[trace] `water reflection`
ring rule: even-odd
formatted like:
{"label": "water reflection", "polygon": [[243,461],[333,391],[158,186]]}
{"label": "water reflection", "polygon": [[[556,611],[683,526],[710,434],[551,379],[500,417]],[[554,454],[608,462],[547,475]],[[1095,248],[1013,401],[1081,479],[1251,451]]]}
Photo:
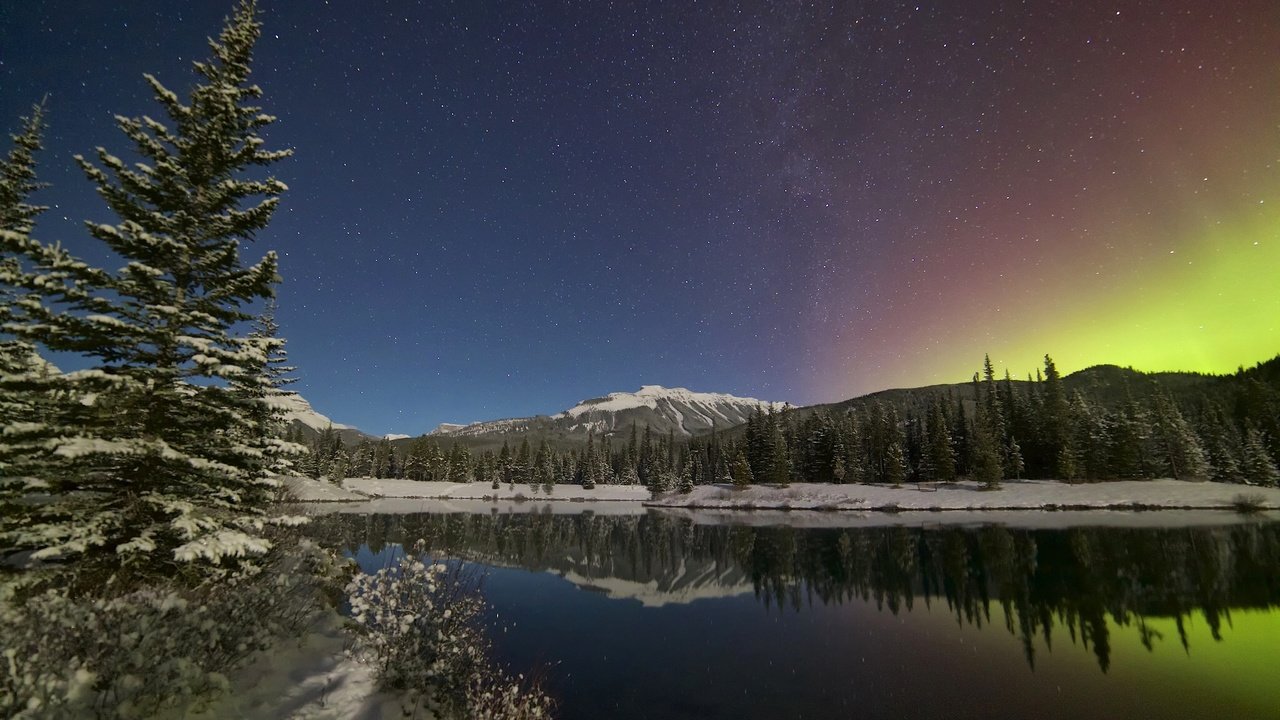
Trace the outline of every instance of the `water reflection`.
{"label": "water reflection", "polygon": [[582,586],[651,605],[752,592],[767,607],[802,610],[815,604],[836,605],[862,600],[896,616],[919,603],[942,603],[961,624],[983,627],[999,622],[1020,640],[1026,662],[1034,669],[1039,639],[1048,649],[1063,636],[1090,649],[1103,673],[1110,667],[1112,627],[1132,627],[1147,650],[1173,640],[1147,623],[1154,618],[1173,618],[1178,643],[1190,650],[1185,621],[1194,613],[1202,613],[1215,640],[1220,638],[1233,610],[1272,608],[1280,604],[1280,523],[1247,523],[1205,528],[1085,528],[1038,530],[997,526],[920,528],[910,527],[819,529],[701,525],[688,518],[655,513],[633,516],[545,515],[501,514],[331,515],[316,519],[312,531],[325,542],[353,553],[365,546],[375,554],[388,546],[423,541],[434,551],[492,565],[554,572]]}

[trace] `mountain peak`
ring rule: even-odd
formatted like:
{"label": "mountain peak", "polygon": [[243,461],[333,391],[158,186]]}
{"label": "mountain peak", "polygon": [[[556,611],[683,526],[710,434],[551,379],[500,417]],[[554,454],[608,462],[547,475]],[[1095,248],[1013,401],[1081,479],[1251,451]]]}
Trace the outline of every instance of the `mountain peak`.
{"label": "mountain peak", "polygon": [[594,431],[609,431],[630,423],[643,424],[687,435],[710,429],[714,425],[729,427],[739,424],[757,407],[767,407],[780,405],[751,398],[744,398],[722,393],[706,393],[692,391],[686,388],[669,388],[659,385],[643,385],[637,392],[614,392],[603,397],[588,399],[559,414],[557,418],[578,420]]}
{"label": "mountain peak", "polygon": [[616,392],[582,401],[570,408],[554,415],[486,421],[463,426],[443,424],[430,434],[457,437],[493,436],[520,433],[554,432],[561,436],[577,436],[584,439],[590,433],[600,434],[614,432],[631,426],[648,427],[655,432],[687,436],[707,431],[715,427],[726,429],[743,423],[756,408],[781,408],[782,404],[718,393],[702,393],[683,388],[669,388],[659,385],[643,385],[635,392]]}
{"label": "mountain peak", "polygon": [[330,427],[335,430],[352,430],[351,426],[334,422],[329,418],[315,410],[305,398],[296,393],[285,393],[279,395],[271,396],[270,402],[276,407],[283,411],[285,422],[291,422],[296,421],[316,431],[322,431]]}

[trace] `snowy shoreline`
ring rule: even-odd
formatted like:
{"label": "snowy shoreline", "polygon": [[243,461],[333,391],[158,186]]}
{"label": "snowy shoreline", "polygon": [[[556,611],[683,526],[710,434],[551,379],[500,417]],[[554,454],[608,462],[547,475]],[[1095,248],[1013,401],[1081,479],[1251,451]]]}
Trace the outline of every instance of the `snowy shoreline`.
{"label": "snowy shoreline", "polygon": [[725,485],[698,486],[689,494],[669,494],[646,502],[645,506],[737,510],[887,511],[998,511],[1021,510],[1059,511],[1200,509],[1205,510],[1234,509],[1240,495],[1255,500],[1260,509],[1280,509],[1280,489],[1220,483],[1159,479],[1155,480],[1070,483],[1048,480],[1006,480],[999,489],[989,490],[978,483],[968,481],[895,487],[876,485],[840,485],[797,483],[788,487],[752,486],[740,489]]}
{"label": "snowy shoreline", "polygon": [[419,512],[487,511],[495,507],[510,512],[546,507],[560,513],[602,509],[608,502],[656,508],[712,509],[725,511],[798,510],[822,512],[983,511],[1205,510],[1235,510],[1240,497],[1249,498],[1262,510],[1280,510],[1280,489],[1243,485],[1166,479],[1091,483],[1067,483],[1049,480],[1006,480],[999,489],[989,490],[974,482],[889,486],[797,483],[787,487],[757,485],[739,489],[729,485],[700,485],[688,494],[668,493],[656,497],[642,486],[601,485],[589,490],[575,485],[555,485],[550,493],[524,485],[493,487],[487,483],[423,482],[393,479],[348,478],[340,485],[303,478],[290,478],[286,481],[298,502],[343,502],[342,511],[352,512],[367,504],[371,513],[381,506],[393,512],[407,510],[390,499],[432,501],[417,504]]}

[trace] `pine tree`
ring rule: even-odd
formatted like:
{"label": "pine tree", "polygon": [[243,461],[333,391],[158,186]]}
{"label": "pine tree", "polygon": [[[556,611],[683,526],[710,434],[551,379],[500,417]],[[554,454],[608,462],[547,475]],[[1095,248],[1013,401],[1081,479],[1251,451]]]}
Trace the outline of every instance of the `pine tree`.
{"label": "pine tree", "polygon": [[754,480],[750,464],[744,452],[739,452],[736,457],[731,469],[731,475],[733,484],[739,488],[744,488],[752,484]]}
{"label": "pine tree", "polygon": [[514,483],[513,460],[511,451],[507,440],[505,438],[498,457],[498,463],[497,476],[494,481],[508,484],[514,490]]}
{"label": "pine tree", "polygon": [[19,516],[26,512],[20,507],[27,492],[39,489],[40,477],[59,470],[56,461],[50,469],[46,458],[46,443],[58,441],[59,425],[68,402],[74,406],[88,395],[74,393],[67,386],[67,379],[53,366],[40,357],[30,341],[7,337],[21,293],[17,289],[33,282],[10,248],[30,244],[36,218],[45,208],[28,204],[29,196],[42,185],[35,180],[35,154],[42,149],[43,105],[35,105],[29,117],[23,119],[23,132],[11,136],[13,147],[0,164],[0,247],[5,251],[0,256],[0,426],[0,517]]}
{"label": "pine tree", "polygon": [[884,481],[894,486],[899,486],[906,480],[907,470],[907,464],[903,444],[904,446],[900,431],[891,435],[886,446],[884,465],[885,470]]}
{"label": "pine tree", "polygon": [[971,472],[973,479],[984,484],[987,489],[999,489],[1002,478],[1001,449],[984,407],[980,405],[976,409],[972,438],[972,449]]}
{"label": "pine tree", "polygon": [[1005,450],[1005,460],[1004,467],[1007,474],[1012,476],[1016,479],[1021,479],[1022,474],[1025,470],[1025,463],[1020,446],[1015,437],[1010,437]]}
{"label": "pine tree", "polygon": [[46,207],[29,204],[30,196],[44,185],[36,181],[35,155],[43,149],[42,140],[45,127],[43,102],[33,106],[30,115],[22,119],[23,129],[19,134],[11,135],[13,145],[4,160],[0,162],[0,231],[9,232],[29,237],[34,230],[36,217],[44,211]]}
{"label": "pine tree", "polygon": [[535,457],[534,465],[534,482],[541,484],[547,495],[554,493],[555,477],[553,465],[552,453],[545,441],[543,441]]}
{"label": "pine tree", "polygon": [[1248,428],[1245,436],[1243,470],[1246,481],[1252,484],[1274,487],[1280,484],[1280,470],[1270,456],[1263,434],[1255,428]]}
{"label": "pine tree", "polygon": [[448,461],[447,481],[454,483],[467,483],[471,481],[472,463],[470,452],[461,442],[455,442],[451,450]]}
{"label": "pine tree", "polygon": [[597,461],[593,433],[589,433],[587,446],[581,462],[582,466],[582,479],[581,484],[584,489],[594,489],[597,483],[598,473],[596,462]]}
{"label": "pine tree", "polygon": [[[248,337],[250,342],[255,342],[265,361],[258,372],[233,376],[229,381],[230,386],[243,397],[247,410],[244,442],[251,447],[257,447],[262,455],[268,470],[275,475],[284,475],[292,472],[295,460],[301,458],[306,451],[306,447],[285,438],[284,403],[296,393],[283,389],[296,380],[288,376],[295,368],[288,366],[284,340],[279,335],[279,326],[275,319],[275,303],[271,300],[263,312],[257,319]],[[351,465],[349,456],[343,466],[343,478]]]}
{"label": "pine tree", "polygon": [[955,453],[951,439],[951,433],[945,417],[941,398],[934,398],[927,422],[929,444],[925,451],[929,458],[929,465],[933,480],[944,482],[954,482],[956,475]]}
{"label": "pine tree", "polygon": [[212,60],[194,64],[200,79],[185,102],[150,75],[145,76],[170,122],[118,117],[117,123],[145,161],[133,166],[99,147],[99,166],[77,155],[77,160],[120,223],[88,223],[89,232],[125,261],[116,273],[93,268],[63,250],[14,233],[2,235],[5,254],[21,257],[35,272],[16,277],[28,299],[4,329],[54,350],[78,353],[96,362],[96,367],[79,375],[84,387],[96,383],[92,409],[75,417],[74,429],[50,450],[63,470],[40,478],[50,499],[17,517],[4,541],[35,552],[36,559],[99,561],[104,569],[156,567],[170,562],[219,561],[260,554],[270,547],[260,532],[277,483],[266,475],[270,462],[247,437],[255,432],[248,421],[262,401],[235,390],[227,381],[262,373],[267,360],[259,342],[235,335],[252,303],[272,296],[278,279],[274,252],[252,266],[242,263],[240,243],[266,227],[286,186],[275,178],[249,179],[245,171],[283,159],[289,151],[266,151],[257,133],[274,120],[252,104],[262,90],[249,82],[251,55],[260,31],[253,2],[241,2],[212,46]]}
{"label": "pine tree", "polygon": [[1217,482],[1239,483],[1244,481],[1240,459],[1243,454],[1243,446],[1238,432],[1220,405],[1213,404],[1206,408],[1202,414],[1200,426],[1208,461],[1210,465],[1210,479]]}
{"label": "pine tree", "polygon": [[695,457],[690,454],[685,460],[677,485],[677,491],[687,494],[692,492],[697,481],[697,475],[696,468],[697,462]]}
{"label": "pine tree", "polygon": [[841,441],[841,445],[844,450],[844,469],[845,473],[844,482],[854,484],[862,483],[866,481],[868,463],[866,458],[864,441],[858,416],[854,411],[850,410],[847,414]]}
{"label": "pine tree", "polygon": [[1170,397],[1161,393],[1156,395],[1153,405],[1152,435],[1155,453],[1163,471],[1167,472],[1173,479],[1192,478],[1205,478],[1210,474],[1203,445]]}
{"label": "pine tree", "polygon": [[767,438],[764,445],[765,478],[766,482],[785,487],[790,485],[791,465],[787,443],[780,426],[781,419],[771,406],[765,418],[765,426],[762,431],[762,435]]}
{"label": "pine tree", "polygon": [[1047,455],[1054,464],[1052,474],[1061,478],[1066,478],[1066,468],[1062,467],[1061,462],[1075,451],[1068,446],[1069,409],[1061,378],[1051,357],[1046,354],[1044,358],[1044,393],[1042,415],[1043,436]]}

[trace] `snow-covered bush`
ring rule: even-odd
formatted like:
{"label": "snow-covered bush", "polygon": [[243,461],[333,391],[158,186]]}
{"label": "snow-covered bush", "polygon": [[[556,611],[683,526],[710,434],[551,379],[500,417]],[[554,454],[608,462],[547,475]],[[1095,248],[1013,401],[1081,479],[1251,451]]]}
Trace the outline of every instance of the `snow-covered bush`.
{"label": "snow-covered bush", "polygon": [[163,711],[179,714],[226,690],[225,674],[253,653],[268,648],[277,637],[301,634],[323,605],[322,580],[331,570],[329,556],[304,543],[291,553],[278,552],[265,567],[252,575],[242,574],[192,588],[180,584],[154,585],[111,596],[70,596],[56,588],[25,597],[6,592],[0,598],[0,716],[25,718],[70,717],[127,718],[151,717]]}
{"label": "snow-covered bush", "polygon": [[460,564],[448,565],[408,554],[393,565],[370,575],[358,574],[347,587],[353,620],[363,631],[354,650],[358,658],[373,665],[381,687],[406,693],[416,706],[424,703],[445,717],[510,719],[550,717],[551,699],[533,682],[528,682],[521,676],[510,678],[490,660],[490,645],[481,623],[485,605],[478,591],[478,579]]}

